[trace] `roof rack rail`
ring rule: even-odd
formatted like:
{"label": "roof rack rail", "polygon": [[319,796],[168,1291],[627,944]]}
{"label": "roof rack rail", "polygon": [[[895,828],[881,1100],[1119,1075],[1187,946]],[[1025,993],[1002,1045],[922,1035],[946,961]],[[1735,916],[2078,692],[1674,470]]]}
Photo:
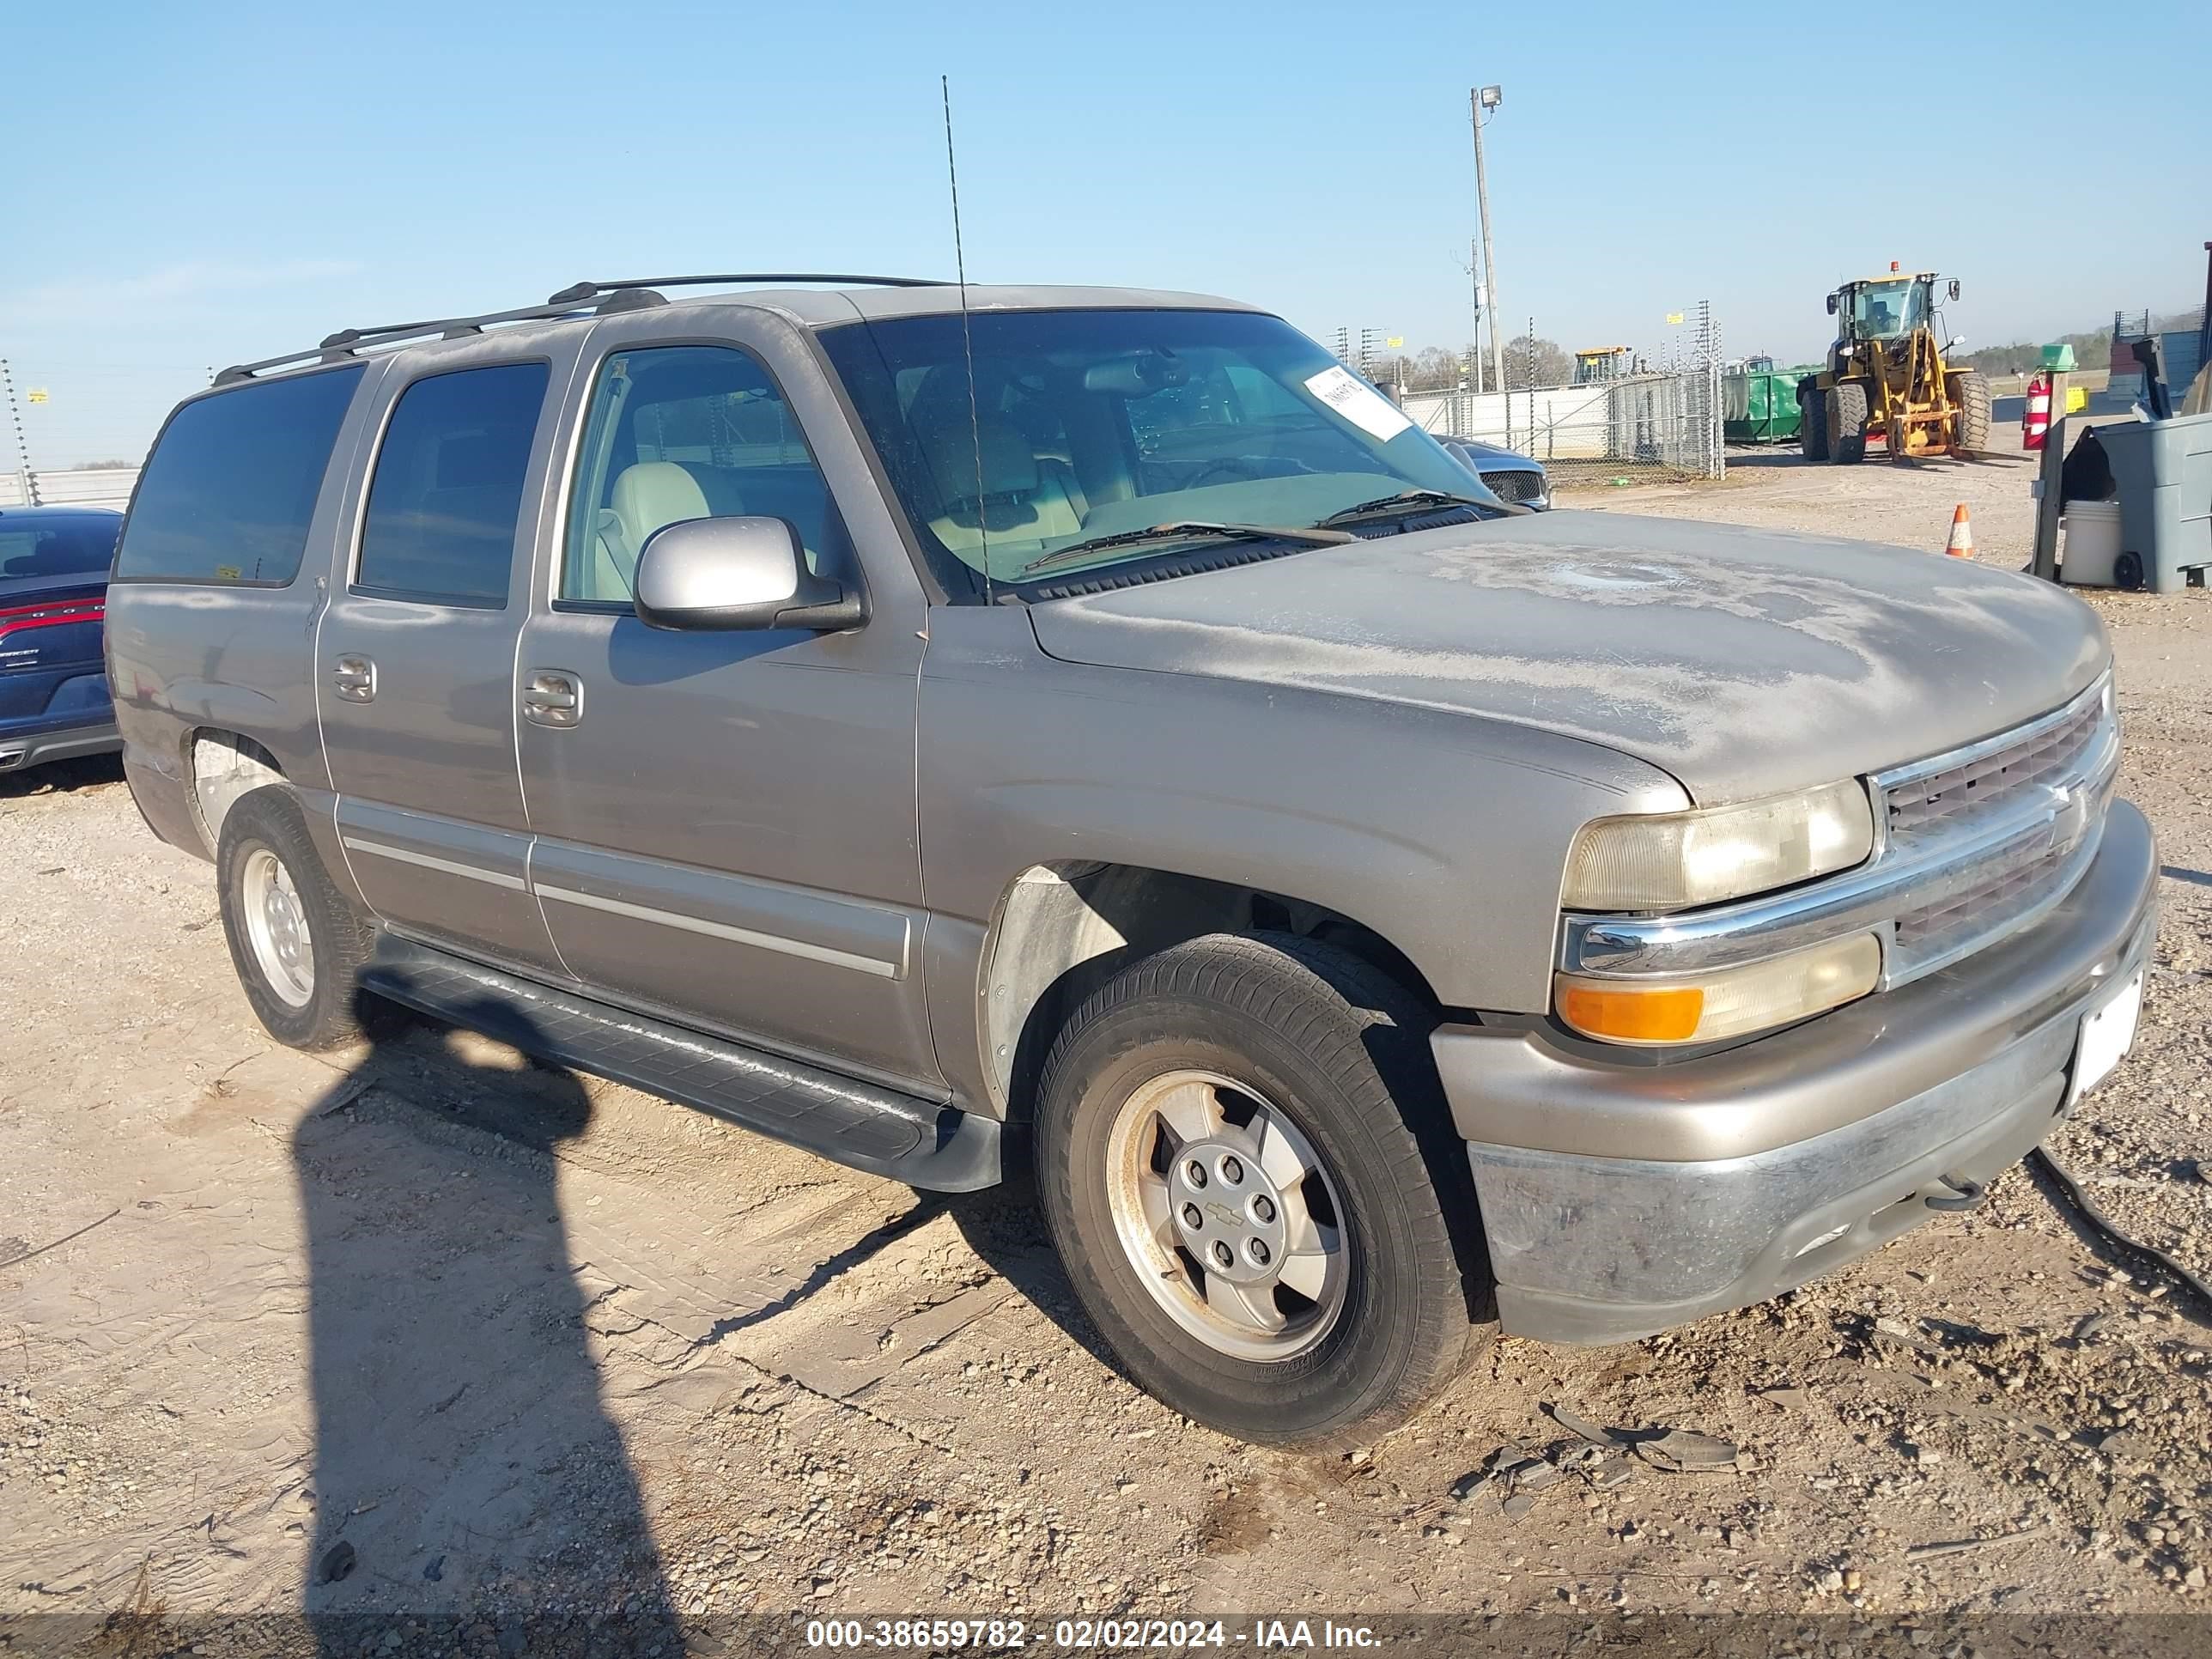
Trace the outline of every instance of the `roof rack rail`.
{"label": "roof rack rail", "polygon": [[343,329],[325,337],[315,348],[223,368],[213,382],[218,386],[246,380],[269,369],[313,361],[336,362],[352,356],[362,347],[396,343],[403,340],[432,335],[453,337],[479,332],[485,325],[505,322],[552,319],[583,314],[589,307],[572,302],[526,307],[474,315]]}
{"label": "roof rack rail", "polygon": [[858,286],[907,287],[933,287],[948,285],[943,279],[834,273],[777,272],[744,272],[578,283],[549,297],[548,304],[580,302],[620,290],[649,289],[667,287],[773,283],[823,283]]}
{"label": "roof rack rail", "polygon": [[736,273],[579,283],[552,295],[544,304],[477,314],[342,330],[325,337],[316,348],[226,368],[215,377],[214,386],[234,384],[267,370],[313,361],[335,362],[355,354],[359,349],[432,335],[450,338],[481,332],[485,325],[573,317],[594,311],[603,314],[665,302],[649,291],[664,287],[773,283],[831,283],[858,286],[927,287],[945,285],[939,279],[826,273]]}

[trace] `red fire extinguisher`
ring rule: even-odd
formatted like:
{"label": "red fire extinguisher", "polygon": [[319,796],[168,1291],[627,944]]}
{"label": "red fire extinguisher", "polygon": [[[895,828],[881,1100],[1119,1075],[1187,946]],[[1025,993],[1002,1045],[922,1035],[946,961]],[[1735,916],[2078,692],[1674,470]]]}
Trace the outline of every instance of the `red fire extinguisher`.
{"label": "red fire extinguisher", "polygon": [[2039,370],[2031,378],[2027,386],[2023,422],[2023,447],[2031,451],[2044,448],[2051,422],[2051,378],[2047,371]]}

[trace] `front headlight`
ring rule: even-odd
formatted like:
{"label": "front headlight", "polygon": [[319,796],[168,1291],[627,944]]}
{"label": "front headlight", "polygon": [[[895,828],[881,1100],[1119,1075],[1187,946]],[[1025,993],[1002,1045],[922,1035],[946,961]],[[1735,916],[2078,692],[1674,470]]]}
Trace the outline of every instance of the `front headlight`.
{"label": "front headlight", "polygon": [[1578,834],[1568,860],[1562,903],[1570,910],[1662,911],[1692,908],[1779,888],[1859,864],[1872,853],[1874,820],[1865,788],[1854,780],[1805,792],[1740,805],[1669,814],[1626,817],[1593,821]]}
{"label": "front headlight", "polygon": [[1881,963],[1881,942],[1872,933],[1853,935],[1756,963],[1678,980],[1611,980],[1561,973],[1555,976],[1555,1001],[1561,1021],[1582,1034],[1607,1042],[1663,1045],[1708,1042],[1782,1025],[1826,1011],[1871,993],[1880,978]]}

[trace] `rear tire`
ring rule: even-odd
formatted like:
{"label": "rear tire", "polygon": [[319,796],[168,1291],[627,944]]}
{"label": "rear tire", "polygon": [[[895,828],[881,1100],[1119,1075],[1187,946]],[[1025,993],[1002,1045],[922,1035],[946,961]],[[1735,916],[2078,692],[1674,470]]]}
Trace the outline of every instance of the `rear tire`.
{"label": "rear tire", "polygon": [[1828,441],[1824,395],[1815,383],[1808,383],[1800,387],[1798,397],[1801,416],[1800,441],[1802,457],[1808,463],[1823,463],[1828,459]]}
{"label": "rear tire", "polygon": [[1201,937],[1132,966],[1084,1001],[1057,1038],[1042,1078],[1034,1143],[1039,1195],[1053,1238],[1083,1307],[1134,1380],[1176,1410],[1246,1441],[1321,1449],[1367,1442],[1410,1415],[1450,1382],[1493,1329],[1492,1290],[1463,1145],[1451,1127],[1426,1042],[1434,1019],[1404,989],[1350,953],[1284,933]]}
{"label": "rear tire", "polygon": [[1954,449],[1977,453],[1986,449],[1992,422],[1991,396],[1988,382],[1978,371],[1966,370],[1947,376],[1947,396],[1955,407]]}
{"label": "rear tire", "polygon": [[1831,462],[1842,465],[1863,462],[1867,450],[1869,412],[1866,388],[1857,382],[1842,382],[1826,392],[1824,418]]}
{"label": "rear tire", "polygon": [[238,799],[223,819],[216,857],[219,905],[224,932],[242,988],[257,1018],[273,1037],[289,1047],[314,1052],[343,1046],[361,1037],[359,971],[374,946],[374,930],[332,883],[314,848],[298,799],[287,786],[273,785],[254,789]]}

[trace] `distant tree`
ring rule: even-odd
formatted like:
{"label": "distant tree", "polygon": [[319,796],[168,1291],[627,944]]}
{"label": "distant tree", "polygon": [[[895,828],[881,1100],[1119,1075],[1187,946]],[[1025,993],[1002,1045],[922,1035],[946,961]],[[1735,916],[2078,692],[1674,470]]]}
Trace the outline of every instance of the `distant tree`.
{"label": "distant tree", "polygon": [[1407,383],[1410,390],[1420,391],[1455,390],[1462,376],[1462,358],[1445,348],[1429,345],[1419,349],[1413,357]]}
{"label": "distant tree", "polygon": [[[2001,376],[2030,373],[2040,366],[2044,342],[2014,342],[2007,344],[1979,348],[1947,357],[1947,362],[1978,369],[1987,376]],[[2067,334],[2051,343],[2073,345],[2079,367],[2087,369],[2101,369],[2109,362],[2113,331],[2108,327],[2094,331]]]}
{"label": "distant tree", "polygon": [[136,468],[141,465],[140,460],[126,459],[89,459],[77,465],[82,470],[104,470]]}
{"label": "distant tree", "polygon": [[[2023,341],[1980,348],[1954,355],[1954,361],[1992,376],[2031,373],[2040,366],[2044,341]],[[2113,330],[2109,325],[2096,330],[2061,335],[2049,343],[2072,344],[2078,365],[2084,369],[2103,369],[2109,362],[2113,341]],[[2194,331],[2200,325],[2202,307],[2180,313],[2153,314],[2150,325],[2154,333]]]}
{"label": "distant tree", "polygon": [[1552,340],[1525,336],[1510,341],[1504,348],[1506,383],[1509,387],[1563,386],[1571,382],[1573,364],[1572,355]]}

